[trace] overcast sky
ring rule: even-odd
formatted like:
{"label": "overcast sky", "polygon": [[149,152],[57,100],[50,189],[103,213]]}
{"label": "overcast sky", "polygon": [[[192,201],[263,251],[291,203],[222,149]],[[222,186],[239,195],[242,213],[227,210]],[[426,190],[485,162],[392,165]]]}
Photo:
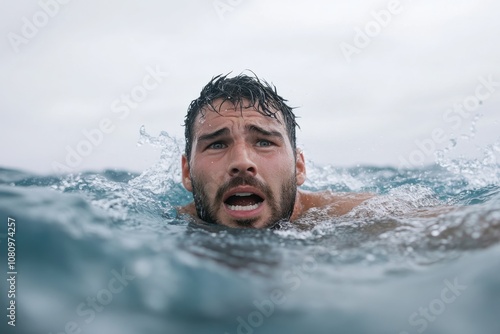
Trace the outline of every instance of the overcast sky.
{"label": "overcast sky", "polygon": [[[183,135],[183,120],[187,107],[213,75],[232,71],[235,75],[248,68],[275,85],[282,96],[295,106],[301,128],[297,137],[309,161],[337,166],[372,165],[401,165],[401,161],[433,163],[433,149],[449,145],[449,138],[469,133],[474,114],[480,114],[474,140],[460,140],[455,155],[480,156],[479,150],[497,141],[500,135],[500,2],[492,0],[310,1],[218,0],[168,1],[120,0],[112,1],[54,0],[2,2],[0,6],[0,90],[0,166],[45,173],[53,173],[55,165],[80,170],[112,168],[141,171],[155,163],[160,152],[147,146],[137,146],[141,124],[154,137],[163,130],[181,139]],[[94,134],[94,145],[86,138],[85,132]],[[455,104],[465,104],[466,108],[453,109]],[[128,103],[122,98],[132,96]]]}

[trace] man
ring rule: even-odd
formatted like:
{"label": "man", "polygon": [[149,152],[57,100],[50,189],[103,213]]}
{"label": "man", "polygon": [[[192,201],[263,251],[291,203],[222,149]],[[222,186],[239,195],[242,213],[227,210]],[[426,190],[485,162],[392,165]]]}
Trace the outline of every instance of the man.
{"label": "man", "polygon": [[266,228],[275,226],[284,221],[294,222],[305,215],[311,208],[322,208],[331,216],[343,215],[363,201],[372,196],[367,194],[348,194],[340,195],[329,192],[313,193],[297,189],[306,181],[306,168],[303,152],[296,147],[295,129],[297,125],[292,108],[286,104],[287,100],[278,95],[275,87],[257,78],[241,74],[232,78],[220,75],[212,79],[202,90],[200,96],[190,104],[185,120],[185,136],[186,144],[185,153],[182,157],[182,181],[185,188],[193,194],[194,202],[181,208],[179,213],[187,213],[206,222],[232,227],[255,228]]}

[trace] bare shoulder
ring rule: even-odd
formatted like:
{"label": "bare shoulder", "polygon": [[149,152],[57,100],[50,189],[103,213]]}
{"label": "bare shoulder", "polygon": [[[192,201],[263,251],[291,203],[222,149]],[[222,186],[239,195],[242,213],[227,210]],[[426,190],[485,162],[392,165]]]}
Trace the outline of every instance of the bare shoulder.
{"label": "bare shoulder", "polygon": [[177,211],[177,212],[179,215],[186,214],[196,217],[197,216],[196,209],[193,201],[190,203],[184,206],[176,207]]}
{"label": "bare shoulder", "polygon": [[296,218],[300,217],[309,210],[313,208],[320,208],[325,209],[329,216],[338,216],[346,214],[363,202],[375,196],[375,194],[367,193],[337,193],[329,191],[313,192],[298,190],[298,206],[295,217]]}

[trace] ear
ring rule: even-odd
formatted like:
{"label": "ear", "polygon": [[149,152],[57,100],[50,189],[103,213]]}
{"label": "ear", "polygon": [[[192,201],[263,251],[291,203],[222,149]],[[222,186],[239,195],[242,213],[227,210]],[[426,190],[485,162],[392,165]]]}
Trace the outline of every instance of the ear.
{"label": "ear", "polygon": [[183,153],[181,162],[182,166],[182,182],[184,186],[188,191],[192,192],[192,184],[190,172],[189,163],[187,157]]}
{"label": "ear", "polygon": [[306,168],[304,156],[304,155],[302,151],[303,150],[297,149],[296,156],[296,177],[297,185],[299,186],[303,184],[305,182],[306,178]]}

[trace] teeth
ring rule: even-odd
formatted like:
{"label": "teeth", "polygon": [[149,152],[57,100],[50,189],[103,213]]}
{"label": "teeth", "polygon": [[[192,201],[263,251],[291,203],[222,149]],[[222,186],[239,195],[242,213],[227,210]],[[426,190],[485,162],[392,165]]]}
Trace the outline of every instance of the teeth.
{"label": "teeth", "polygon": [[257,202],[256,204],[252,205],[245,206],[233,205],[228,205],[228,207],[230,210],[237,211],[248,211],[257,209],[259,205]]}
{"label": "teeth", "polygon": [[238,196],[242,197],[246,196],[250,196],[253,194],[251,193],[237,193],[235,194],[234,195],[234,196]]}

